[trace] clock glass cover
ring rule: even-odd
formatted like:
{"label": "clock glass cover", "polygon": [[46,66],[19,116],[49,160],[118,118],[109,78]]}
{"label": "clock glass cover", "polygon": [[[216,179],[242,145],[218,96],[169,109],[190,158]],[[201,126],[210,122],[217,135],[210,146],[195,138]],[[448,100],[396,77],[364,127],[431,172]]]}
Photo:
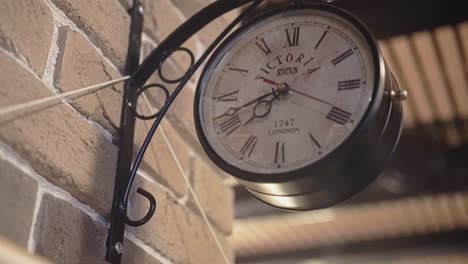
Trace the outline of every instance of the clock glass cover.
{"label": "clock glass cover", "polygon": [[226,163],[242,171],[258,174],[284,173],[306,167],[331,153],[350,136],[365,114],[373,95],[375,74],[372,53],[365,39],[351,23],[330,12],[312,9],[293,9],[270,16],[241,29],[217,50],[205,71],[200,84],[196,102],[195,114],[204,135],[213,151]]}

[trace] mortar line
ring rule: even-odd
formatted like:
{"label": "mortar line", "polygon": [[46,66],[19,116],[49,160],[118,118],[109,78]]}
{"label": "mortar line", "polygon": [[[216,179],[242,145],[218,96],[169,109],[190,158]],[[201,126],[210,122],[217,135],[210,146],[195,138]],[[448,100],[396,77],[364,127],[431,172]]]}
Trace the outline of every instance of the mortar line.
{"label": "mortar line", "polygon": [[117,71],[121,73],[120,71],[108,57],[104,55],[104,54],[101,48],[95,45],[94,43],[86,33],[80,28],[70,19],[69,19],[67,15],[50,0],[43,0],[49,7],[52,13],[54,18],[54,22],[57,23],[57,26],[66,26],[70,27],[73,31],[80,33],[91,45],[104,60],[112,67]]}
{"label": "mortar line", "polygon": [[[38,183],[36,179],[33,179],[36,181],[37,185],[36,198],[34,207],[33,212],[32,220],[30,229],[29,234],[27,246],[27,251],[30,253],[34,253],[36,248],[37,242],[35,238],[35,234],[38,215],[40,210],[40,208],[44,191],[41,185]],[[30,177],[29,174],[28,177]]]}
{"label": "mortar line", "polygon": [[185,206],[188,200],[188,195],[187,193],[180,197],[178,197],[176,193],[172,190],[159,182],[150,176],[150,174],[142,169],[138,169],[137,174],[137,175],[141,177],[147,181],[155,185],[160,188],[167,193],[168,193],[171,198],[180,205]]}
{"label": "mortar line", "polygon": [[142,240],[137,237],[132,233],[128,231],[125,231],[124,236],[126,238],[132,242],[141,249],[145,251],[148,254],[152,256],[163,264],[174,264],[174,262],[168,257],[164,255],[160,252],[148,245]]}
{"label": "mortar line", "polygon": [[59,48],[57,44],[58,38],[58,31],[59,33],[58,27],[54,19],[53,26],[53,30],[50,43],[46,64],[42,78],[43,82],[49,84],[47,85],[53,86],[55,68],[58,54],[59,54]]}

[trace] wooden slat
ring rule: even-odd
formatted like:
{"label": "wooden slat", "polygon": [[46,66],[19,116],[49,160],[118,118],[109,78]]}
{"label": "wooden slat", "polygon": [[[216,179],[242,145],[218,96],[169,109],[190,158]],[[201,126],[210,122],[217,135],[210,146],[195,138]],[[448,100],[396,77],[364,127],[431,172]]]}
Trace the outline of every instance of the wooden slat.
{"label": "wooden slat", "polygon": [[450,26],[438,28],[434,31],[434,36],[440,52],[442,61],[450,86],[458,112],[460,119],[468,119],[468,84],[466,78],[466,73],[462,59],[462,53],[458,45],[454,28]]}
{"label": "wooden slat", "polygon": [[411,35],[411,40],[414,44],[416,53],[420,62],[420,66],[422,69],[422,77],[426,79],[425,85],[430,91],[432,95],[434,103],[434,107],[438,121],[448,122],[454,120],[456,115],[455,110],[449,96],[449,91],[443,76],[444,72],[441,66],[441,62],[438,60],[431,32],[426,31],[416,33]]}
{"label": "wooden slat", "polygon": [[468,60],[468,21],[466,22],[460,23],[457,27],[458,34],[461,42],[461,48],[464,55],[465,63],[465,69],[467,76],[468,74],[468,61],[465,60]]}
{"label": "wooden slat", "polygon": [[394,52],[396,58],[396,62],[400,67],[402,75],[406,81],[407,85],[406,89],[408,90],[409,96],[408,100],[416,106],[416,111],[415,115],[418,123],[427,124],[432,123],[435,119],[430,100],[429,91],[423,84],[421,75],[416,63],[412,48],[408,37],[403,36],[390,39],[390,47]]}
{"label": "wooden slat", "polygon": [[[464,55],[464,60],[465,72],[468,77],[468,21],[466,22],[460,23],[457,27],[458,34],[460,41],[461,48]],[[468,143],[468,122],[464,122],[463,125],[464,135],[463,133],[462,143]]]}
{"label": "wooden slat", "polygon": [[464,254],[466,255],[454,255],[428,256],[426,257],[422,256],[409,258],[405,259],[401,259],[397,261],[391,261],[387,263],[390,264],[397,264],[395,263],[404,264],[464,264],[468,263],[468,254]]}
{"label": "wooden slat", "polygon": [[[398,238],[403,236],[427,234],[468,228],[468,192],[451,194],[384,202],[373,204],[345,207],[307,212],[264,217],[247,218],[235,221],[233,235],[229,238],[238,256],[245,256],[270,253],[274,250],[284,251],[305,249],[348,242],[370,241],[380,239]],[[271,245],[274,240],[275,246]]]}

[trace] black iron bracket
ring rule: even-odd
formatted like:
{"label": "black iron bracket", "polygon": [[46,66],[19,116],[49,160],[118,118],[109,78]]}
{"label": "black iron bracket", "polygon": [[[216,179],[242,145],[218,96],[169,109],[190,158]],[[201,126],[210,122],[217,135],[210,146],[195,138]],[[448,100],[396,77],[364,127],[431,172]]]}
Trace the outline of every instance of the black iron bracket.
{"label": "black iron bracket", "polygon": [[[144,224],[144,220],[148,221],[154,212],[156,203],[154,197],[149,193],[142,189],[138,189],[138,192],[148,198],[150,202],[150,210],[145,218],[138,221],[129,221],[126,212],[125,194],[126,190],[129,185],[129,176],[131,168],[133,149],[134,131],[136,118],[131,107],[135,102],[137,90],[131,78],[125,82],[122,103],[119,136],[119,148],[116,173],[114,187],[114,191],[109,229],[106,243],[107,247],[106,260],[111,263],[120,263],[123,250],[123,245],[125,225],[128,224],[133,225]],[[140,55],[141,39],[143,24],[143,8],[139,0],[135,0],[132,7],[129,11],[131,18],[131,22],[128,49],[125,70],[125,74],[130,75],[134,73],[139,65]]]}
{"label": "black iron bracket", "polygon": [[[110,221],[110,225],[106,242],[107,249],[106,260],[112,264],[120,263],[124,245],[125,225],[140,226],[148,222],[156,211],[156,201],[152,194],[141,188],[137,188],[137,192],[149,201],[150,206],[145,216],[137,220],[130,219],[127,214],[128,199],[139,167],[147,148],[161,121],[174,100],[195,72],[217,46],[231,31],[241,21],[264,0],[218,0],[204,8],[181,25],[163,41],[145,58],[139,66],[141,39],[143,24],[143,7],[140,0],[134,0],[132,8],[129,12],[131,16],[131,23],[125,73],[131,76],[125,83],[124,87],[119,134],[119,148]],[[196,59],[192,51],[182,46],[188,39],[208,24],[222,15],[240,6],[253,2],[245,8],[236,19],[230,23],[210,45],[202,55]],[[165,103],[158,113],[148,116],[138,113],[137,108],[138,97],[145,91],[151,88],[162,89],[166,98]],[[191,59],[191,64],[182,77],[175,79],[169,79],[164,76],[161,69],[166,59],[177,51],[188,53]],[[155,119],[137,155],[133,158],[134,133],[136,118],[144,120]],[[171,94],[162,82],[144,85],[150,77],[156,71],[164,84],[179,84]]]}

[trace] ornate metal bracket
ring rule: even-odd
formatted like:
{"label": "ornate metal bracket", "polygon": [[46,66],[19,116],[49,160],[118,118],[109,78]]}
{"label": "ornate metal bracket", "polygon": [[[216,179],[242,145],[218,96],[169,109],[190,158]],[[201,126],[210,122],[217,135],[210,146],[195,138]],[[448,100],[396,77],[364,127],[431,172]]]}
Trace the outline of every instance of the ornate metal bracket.
{"label": "ornate metal bracket", "polygon": [[[148,199],[150,206],[149,210],[143,218],[136,220],[130,219],[127,214],[128,201],[133,182],[146,150],[162,119],[174,100],[194,73],[226,35],[255,8],[262,0],[218,0],[209,5],[193,16],[180,26],[153,50],[139,66],[142,27],[143,29],[143,7],[139,0],[134,0],[133,6],[130,11],[131,17],[131,24],[127,57],[125,72],[132,77],[125,82],[119,134],[120,139],[110,223],[106,245],[107,245],[106,260],[111,263],[120,263],[123,250],[123,245],[125,225],[140,226],[148,222],[152,217],[156,209],[156,201],[152,194],[141,188],[136,189],[138,193]],[[249,2],[253,2],[235,19],[230,23],[197,60],[190,50],[181,46],[188,39],[213,20],[224,14]],[[145,116],[137,112],[136,107],[139,96],[148,88],[157,88],[162,90],[166,96],[165,104],[158,113],[150,116]],[[182,77],[172,80],[164,76],[161,69],[164,62],[174,51],[182,51],[188,53],[191,59],[190,66]],[[155,119],[132,165],[132,159],[135,122],[137,118],[146,120]],[[163,84],[155,83],[144,86],[149,77],[156,71],[163,82],[167,84],[179,83],[177,87],[171,95]]]}

